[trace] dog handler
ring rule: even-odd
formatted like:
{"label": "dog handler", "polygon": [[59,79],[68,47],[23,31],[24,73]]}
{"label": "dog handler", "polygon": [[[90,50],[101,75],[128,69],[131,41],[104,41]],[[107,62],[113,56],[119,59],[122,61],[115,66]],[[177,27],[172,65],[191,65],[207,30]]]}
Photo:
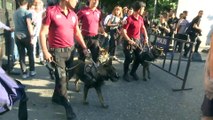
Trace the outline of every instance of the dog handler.
{"label": "dog handler", "polygon": [[[79,43],[83,49],[83,53],[86,55],[88,54],[88,50],[85,44],[78,25],[78,18],[74,11],[72,10],[74,9],[76,5],[78,0],[59,0],[61,1],[57,4],[53,6],[49,6],[47,9],[42,21],[42,27],[40,33],[40,39],[42,50],[44,55],[44,59],[49,62],[56,62],[55,67],[55,87],[54,92],[52,97],[52,101],[65,107],[67,118],[67,120],[72,120],[76,118],[76,116],[72,109],[71,105],[69,102],[67,94],[67,90],[66,73],[65,68],[69,68],[71,65],[73,57],[72,55],[74,48],[74,36],[76,40]],[[46,40],[46,35],[48,35],[48,42]],[[46,43],[49,43],[48,44],[49,50],[47,47]]]}
{"label": "dog handler", "polygon": [[137,80],[139,79],[136,73],[136,71],[139,65],[139,54],[141,50],[137,47],[140,47],[141,46],[140,39],[140,35],[141,31],[143,33],[145,38],[144,43],[148,43],[148,37],[146,29],[144,25],[143,18],[141,17],[144,11],[146,4],[142,2],[137,1],[133,3],[132,7],[134,11],[134,13],[130,16],[128,17],[124,23],[122,31],[124,37],[123,46],[124,47],[123,50],[125,55],[124,68],[124,73],[123,77],[125,81],[129,82],[129,78],[128,74],[129,66],[132,61],[133,57],[133,53],[135,57],[132,68],[130,74],[135,80]]}
{"label": "dog handler", "polygon": [[[101,11],[97,8],[99,3],[99,0],[89,0],[89,6],[82,9],[77,12],[78,18],[81,23],[81,26],[82,34],[87,45],[91,52],[92,58],[95,63],[99,62],[98,61],[100,49],[98,48],[100,48],[99,44],[98,35],[99,30],[105,36],[107,36],[107,33],[105,33],[104,29],[101,22]],[[82,47],[78,47],[79,57],[79,59],[84,60],[85,60],[85,56],[86,55],[82,54]]]}

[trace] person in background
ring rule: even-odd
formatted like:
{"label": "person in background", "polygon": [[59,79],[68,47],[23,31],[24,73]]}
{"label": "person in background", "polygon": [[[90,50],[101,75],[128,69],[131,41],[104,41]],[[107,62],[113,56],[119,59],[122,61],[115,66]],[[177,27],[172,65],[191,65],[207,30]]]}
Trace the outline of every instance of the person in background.
{"label": "person in background", "polygon": [[120,6],[115,6],[112,12],[112,15],[107,24],[108,27],[109,25],[110,29],[110,33],[109,48],[109,54],[111,58],[112,56],[113,60],[119,60],[115,55],[115,53],[116,47],[119,41],[118,40],[118,39],[120,35],[120,27],[122,24],[122,23],[121,19],[123,18],[122,9]]}
{"label": "person in background", "polygon": [[[41,0],[35,0],[33,1],[34,9],[32,15],[33,19],[34,29],[34,34],[35,36],[33,42],[34,40],[34,57],[35,57],[37,53],[39,58],[39,63],[43,65],[45,64],[43,57],[43,53],[42,53],[40,44],[39,40],[40,42],[39,37],[39,33],[41,28],[42,22],[42,15],[44,12],[45,11],[43,7],[44,5],[43,1]],[[38,52],[37,50],[38,47]]]}
{"label": "person in background", "polygon": [[136,73],[136,71],[139,65],[139,55],[141,51],[139,47],[141,46],[140,35],[142,32],[144,35],[144,42],[145,44],[148,43],[148,37],[145,26],[143,20],[143,18],[141,17],[144,11],[146,4],[142,2],[137,1],[135,2],[134,2],[132,6],[134,11],[134,13],[127,18],[123,27],[122,31],[124,39],[123,44],[123,50],[125,55],[124,66],[124,70],[123,79],[128,82],[130,81],[129,78],[128,72],[129,70],[129,66],[133,59],[133,54],[135,55],[134,59],[131,71],[130,70],[130,75],[132,76],[134,80],[138,80],[139,78]]}
{"label": "person in background", "polygon": [[122,21],[123,25],[128,17],[129,16],[133,14],[133,12],[134,12],[132,7],[131,7],[128,9],[127,16],[124,16]]}
{"label": "person in background", "polygon": [[174,36],[178,21],[178,18],[176,16],[175,10],[170,10],[169,15],[168,23],[167,21],[170,31],[168,35],[168,36],[173,38]]}
{"label": "person in background", "polygon": [[[199,25],[200,25],[200,22],[203,15],[203,10],[201,10],[197,13],[199,14],[190,22],[190,24],[188,28],[188,32],[190,39],[191,42],[196,42],[195,46],[194,53],[198,53],[198,50],[201,43],[201,41],[199,37],[200,36],[202,35],[202,30]],[[187,46],[186,44],[185,47],[184,55],[182,56],[187,57],[188,53],[192,47],[192,45]]]}
{"label": "person in background", "polygon": [[159,23],[157,25],[158,31],[159,29],[159,34],[163,36],[169,36],[170,30],[170,29],[167,22],[167,14],[166,13],[162,13],[161,15],[160,13]]}
{"label": "person in background", "polygon": [[[59,4],[53,5],[54,6],[49,6],[46,11],[44,17],[42,21],[42,25],[40,33],[40,38],[41,48],[43,52],[44,56],[44,58],[47,62],[51,62],[56,65],[55,66],[55,87],[54,92],[52,98],[52,102],[56,103],[63,106],[65,108],[66,112],[67,120],[72,120],[76,119],[76,115],[73,111],[71,104],[69,102],[67,91],[67,82],[66,69],[64,68],[71,68],[74,55],[73,57],[73,52],[75,49],[75,44],[74,37],[77,43],[82,47],[84,55],[88,55],[88,50],[86,45],[83,39],[80,29],[78,25],[78,18],[75,12],[73,11],[77,3],[77,0],[60,0]],[[46,35],[48,35],[48,43],[47,40]]]}
{"label": "person in background", "polygon": [[123,17],[129,16],[128,15],[128,8],[129,7],[125,6],[123,8]]}
{"label": "person in background", "polygon": [[[30,76],[35,76],[36,74],[35,68],[35,64],[33,52],[33,40],[34,38],[32,20],[32,15],[27,9],[28,5],[28,1],[26,0],[20,0],[19,3],[20,7],[15,11],[14,16],[15,34],[15,39],[17,47],[18,47],[19,59],[20,64],[22,73],[22,77],[23,79],[27,79]],[[26,51],[27,49],[27,53],[29,60],[29,70],[31,71],[28,71],[25,59]]]}
{"label": "person in background", "polygon": [[[188,36],[185,31],[186,31],[187,28],[189,24],[189,21],[186,19],[188,11],[187,13],[187,11],[183,11],[183,14],[182,12],[179,20],[177,24],[176,33],[175,38],[187,41],[188,40]],[[178,41],[177,41],[175,49],[178,47],[178,52],[181,52],[182,50],[183,43]]]}

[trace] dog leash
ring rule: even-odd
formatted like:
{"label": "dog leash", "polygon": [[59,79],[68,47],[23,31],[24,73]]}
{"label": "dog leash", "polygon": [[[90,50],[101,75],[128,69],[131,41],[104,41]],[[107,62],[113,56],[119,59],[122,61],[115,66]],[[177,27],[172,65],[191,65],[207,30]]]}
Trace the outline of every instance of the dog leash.
{"label": "dog leash", "polygon": [[66,68],[68,67],[64,68],[57,63],[57,62],[53,60],[52,62],[56,65],[62,69],[65,69],[65,71],[69,71],[75,68],[79,65],[81,64],[79,63],[76,65],[72,67],[68,68]]}

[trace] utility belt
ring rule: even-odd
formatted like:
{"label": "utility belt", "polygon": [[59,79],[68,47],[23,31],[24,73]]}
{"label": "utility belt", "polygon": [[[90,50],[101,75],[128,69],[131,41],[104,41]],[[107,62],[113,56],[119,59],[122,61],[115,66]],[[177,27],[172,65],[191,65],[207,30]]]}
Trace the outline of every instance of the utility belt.
{"label": "utility belt", "polygon": [[[126,40],[124,40],[123,45],[124,48],[128,50],[135,50],[137,47],[133,45],[129,44],[130,43]],[[137,39],[131,38],[134,42],[135,41],[137,46],[140,47],[142,46],[141,41]]]}
{"label": "utility belt", "polygon": [[85,41],[86,40],[90,40],[90,39],[94,40],[98,40],[98,37],[100,36],[96,35],[94,36],[84,36]]}
{"label": "utility belt", "polygon": [[70,46],[72,47],[59,48],[50,48],[48,49],[52,52],[69,52],[73,50],[74,48],[74,46]]}
{"label": "utility belt", "polygon": [[[135,41],[137,45],[140,45],[141,43],[142,42],[138,39],[131,38],[131,40]],[[129,44],[127,40],[124,40],[124,44],[126,45],[130,45]]]}

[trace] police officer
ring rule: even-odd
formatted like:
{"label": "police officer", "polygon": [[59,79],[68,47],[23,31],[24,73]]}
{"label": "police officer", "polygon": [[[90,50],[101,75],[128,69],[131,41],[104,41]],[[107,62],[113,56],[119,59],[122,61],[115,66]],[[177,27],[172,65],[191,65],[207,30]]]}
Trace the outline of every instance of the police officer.
{"label": "police officer", "polygon": [[[61,0],[58,5],[49,6],[47,9],[42,22],[42,27],[40,33],[40,41],[42,49],[44,55],[44,59],[48,61],[48,62],[52,62],[52,61],[56,62],[55,69],[55,79],[56,77],[55,83],[56,81],[54,92],[52,97],[52,101],[56,103],[64,106],[66,111],[67,117],[68,120],[72,120],[76,118],[76,116],[72,109],[72,108],[67,97],[67,86],[66,73],[65,68],[67,67],[71,67],[73,56],[72,54],[74,49],[74,36],[76,40],[79,43],[83,49],[83,53],[87,55],[87,48],[85,44],[78,25],[78,18],[74,11],[73,10],[77,4],[77,0]],[[46,34],[48,34],[48,41],[49,51],[46,44]]]}
{"label": "police officer", "polygon": [[[98,33],[99,27],[101,32],[106,38],[107,34],[105,32],[101,22],[101,12],[97,7],[99,3],[99,0],[89,0],[89,6],[84,8],[83,8],[77,12],[78,18],[81,23],[81,26],[82,34],[86,43],[88,48],[90,49],[92,56],[93,61],[96,63],[98,63],[99,51],[100,51],[99,48]],[[79,59],[84,60],[85,60],[85,56],[86,55],[82,54],[82,47],[78,47],[79,57]]]}
{"label": "police officer", "polygon": [[129,66],[133,59],[133,54],[135,55],[134,60],[132,68],[130,74],[133,78],[133,79],[137,80],[139,79],[136,73],[136,71],[139,65],[139,55],[140,51],[141,51],[139,47],[141,46],[140,37],[140,33],[144,32],[143,33],[145,38],[144,42],[147,43],[148,41],[148,37],[146,29],[144,25],[143,18],[140,16],[143,14],[146,4],[142,2],[137,1],[135,2],[134,2],[132,6],[134,11],[134,13],[128,17],[124,23],[122,31],[124,38],[125,39],[123,43],[123,50],[125,55],[124,68],[124,74],[123,76],[124,80],[129,82],[129,76],[128,74]]}

